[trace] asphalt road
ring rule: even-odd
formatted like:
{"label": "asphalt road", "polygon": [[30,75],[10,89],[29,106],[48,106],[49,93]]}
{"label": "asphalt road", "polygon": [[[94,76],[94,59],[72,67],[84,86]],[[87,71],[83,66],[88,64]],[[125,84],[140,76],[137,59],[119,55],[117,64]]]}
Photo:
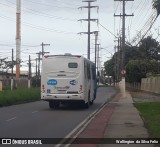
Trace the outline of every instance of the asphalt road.
{"label": "asphalt road", "polygon": [[99,89],[98,87],[97,97],[93,105],[88,108],[90,109],[85,109],[81,107],[75,106],[63,106],[58,109],[54,110],[49,108],[48,104],[49,103],[44,101],[40,101],[29,103],[0,108],[0,138],[63,138],[69,133],[79,124],[90,114],[94,112],[96,110],[113,95],[116,91],[114,87],[100,87]]}

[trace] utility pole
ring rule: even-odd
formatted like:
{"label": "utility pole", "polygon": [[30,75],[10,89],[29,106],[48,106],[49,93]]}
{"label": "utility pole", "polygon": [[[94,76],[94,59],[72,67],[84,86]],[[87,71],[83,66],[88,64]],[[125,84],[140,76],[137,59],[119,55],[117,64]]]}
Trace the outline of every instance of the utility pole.
{"label": "utility pole", "polygon": [[31,65],[30,54],[29,56],[29,62],[28,67],[29,65],[28,78],[28,87],[29,89],[31,85],[30,81],[31,77]]}
{"label": "utility pole", "polygon": [[116,16],[121,17],[122,17],[122,49],[121,47],[122,51],[122,59],[121,72],[123,77],[124,75],[124,73],[123,73],[125,69],[125,62],[124,64],[125,60],[125,17],[130,16],[135,16],[133,14],[129,15],[125,14],[125,5],[126,1],[128,2],[129,1],[134,1],[134,0],[113,0],[116,1],[122,1],[123,9],[123,14],[117,15],[114,14],[115,18]]}
{"label": "utility pole", "polygon": [[37,59],[39,58],[36,58],[36,79],[37,77]]}
{"label": "utility pole", "polygon": [[[41,52],[36,53],[38,55],[38,78],[40,79],[40,62],[43,59],[39,57],[42,55],[43,58],[43,55],[51,52],[45,52],[43,51],[43,53]],[[37,66],[37,62],[36,62],[36,66]],[[37,72],[37,70],[36,71]],[[36,60],[37,61],[37,60]],[[36,68],[37,69],[37,68]]]}
{"label": "utility pole", "polygon": [[118,53],[117,56],[117,79],[119,82],[120,76],[120,66],[121,68],[120,64],[120,60],[121,62],[120,57],[121,57],[120,50],[121,46],[120,45],[121,40],[120,42],[121,38],[121,37],[118,38],[118,42],[117,53]]}
{"label": "utility pole", "polygon": [[13,60],[14,60],[13,57],[13,47],[12,50],[12,76],[11,76],[13,80],[13,69],[14,65]]}
{"label": "utility pole", "polygon": [[99,54],[100,44],[97,44],[97,72],[99,72],[99,67],[100,69],[99,64],[100,64],[99,61],[99,57],[100,59]]}
{"label": "utility pole", "polygon": [[16,20],[16,78],[19,79],[20,77],[20,60],[21,62],[20,58],[20,54],[21,40],[21,27],[20,29],[21,25],[21,0],[17,0],[17,5]]}
{"label": "utility pole", "polygon": [[124,97],[125,97],[125,73],[126,75],[125,66],[125,20],[126,16],[135,16],[133,14],[129,15],[126,14],[125,11],[125,7],[126,1],[128,2],[129,1],[134,1],[134,0],[113,0],[116,1],[121,1],[123,6],[123,10],[122,14],[118,15],[113,14],[115,15],[113,16],[117,16],[122,17],[122,46],[121,51],[122,49],[122,53],[121,62],[122,60],[121,65],[121,71],[122,83],[121,90]]}
{"label": "utility pole", "polygon": [[115,85],[116,87],[119,80],[120,73],[120,69],[119,69],[121,66],[121,62],[120,64],[121,60],[121,55],[120,50],[121,52],[120,47],[121,37],[118,37],[118,39],[114,41],[119,43],[117,44],[119,45],[115,46]]}
{"label": "utility pole", "polygon": [[97,62],[96,64],[97,60],[97,47],[98,35],[98,31],[96,31],[94,32],[95,36],[95,67],[97,67]]}
{"label": "utility pole", "polygon": [[[41,45],[42,47],[42,58],[46,52],[44,52],[44,46],[50,46],[50,44],[44,44],[43,41]],[[48,52],[47,51],[47,53],[48,53]]]}
{"label": "utility pole", "polygon": [[87,8],[88,10],[88,19],[80,19],[80,21],[88,21],[88,32],[81,32],[80,34],[84,33],[82,34],[88,34],[88,48],[87,53],[87,57],[90,61],[90,35],[94,33],[95,32],[91,32],[91,28],[90,23],[92,21],[98,21],[98,19],[91,19],[91,8],[98,8],[98,6],[91,6],[91,3],[96,1],[97,0],[92,0],[88,1],[90,0],[86,0],[82,2],[87,2],[88,4],[88,6],[78,7],[82,9],[83,8]]}
{"label": "utility pole", "polygon": [[117,53],[116,48],[117,48],[116,44],[114,48],[115,50],[114,63],[115,72],[114,77],[114,86],[116,86],[117,80]]}
{"label": "utility pole", "polygon": [[40,58],[41,52],[35,54],[39,55],[38,56],[38,79],[40,79],[40,61],[41,59]]}
{"label": "utility pole", "polygon": [[11,75],[12,73],[11,80],[11,90],[13,90],[13,70],[14,65],[13,61],[14,63],[13,59],[14,61],[13,56],[13,47],[12,50],[12,71]]}

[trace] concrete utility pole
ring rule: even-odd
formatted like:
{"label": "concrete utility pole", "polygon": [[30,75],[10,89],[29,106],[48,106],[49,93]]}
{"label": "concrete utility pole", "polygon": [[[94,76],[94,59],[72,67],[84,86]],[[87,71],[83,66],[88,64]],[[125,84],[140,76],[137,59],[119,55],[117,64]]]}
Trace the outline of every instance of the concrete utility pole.
{"label": "concrete utility pole", "polygon": [[37,62],[38,58],[36,58],[36,78],[37,76]]}
{"label": "concrete utility pole", "polygon": [[21,0],[17,0],[17,6],[16,21],[16,77],[17,79],[20,78],[20,63],[21,59],[20,61],[20,55],[21,41]]}
{"label": "concrete utility pole", "polygon": [[120,44],[121,40],[120,42],[121,38],[121,37],[118,38],[118,42],[117,53],[118,51],[117,60],[117,81],[119,81],[120,77],[120,48],[121,48]]}
{"label": "concrete utility pole", "polygon": [[120,43],[121,37],[118,37],[118,39],[114,41],[119,43],[117,44],[119,45],[115,46],[115,54],[116,52],[115,57],[115,85],[117,85],[117,83],[119,80],[120,75],[120,71],[121,63],[120,64],[121,60],[121,55],[120,50],[121,46],[120,48]]}
{"label": "concrete utility pole", "polygon": [[14,61],[13,53],[14,55],[13,50],[12,48],[12,70],[11,83],[11,90],[13,90],[13,70],[14,64],[13,61],[14,63],[13,59]]}
{"label": "concrete utility pole", "polygon": [[100,69],[100,59],[99,54],[100,44],[97,44],[97,73]]}
{"label": "concrete utility pole", "polygon": [[97,47],[98,35],[98,31],[96,31],[94,32],[95,36],[95,65],[97,68],[97,62],[96,64],[97,60]]}
{"label": "concrete utility pole", "polygon": [[30,80],[31,78],[31,63],[30,54],[29,56],[29,64],[27,65],[29,65],[28,78],[28,88],[32,87],[31,86]]}
{"label": "concrete utility pole", "polygon": [[[44,52],[44,50],[42,54],[42,52],[35,53],[38,55],[38,77],[40,80],[40,61],[43,59],[39,57],[42,55],[42,58],[45,53],[51,53],[49,52]],[[37,67],[37,62],[36,65]],[[37,73],[37,70],[36,71]]]}
{"label": "concrete utility pole", "polygon": [[88,6],[78,7],[82,9],[83,8],[87,8],[88,10],[88,19],[80,19],[80,21],[88,21],[88,32],[81,32],[80,34],[84,33],[82,34],[88,34],[88,45],[87,58],[90,59],[90,34],[93,34],[95,32],[91,32],[91,28],[90,23],[92,21],[98,21],[98,19],[91,19],[91,11],[90,13],[92,7],[93,8],[98,8],[98,6],[91,6],[91,2],[95,2],[97,0],[89,0],[91,1],[87,0],[82,2],[87,2],[88,4]]}
{"label": "concrete utility pole", "polygon": [[38,56],[38,77],[40,80],[40,61],[41,59],[40,58],[41,52],[35,54],[39,55]]}
{"label": "concrete utility pole", "polygon": [[123,14],[117,15],[114,14],[114,16],[117,16],[122,17],[122,46],[121,51],[122,49],[122,54],[121,61],[122,59],[121,66],[121,70],[122,84],[121,88],[123,96],[125,97],[125,73],[126,75],[125,66],[125,17],[128,16],[135,16],[133,14],[131,15],[127,15],[125,12],[125,7],[126,1],[128,2],[129,1],[134,1],[134,0],[113,0],[116,1],[122,1],[123,9]]}
{"label": "concrete utility pole", "polygon": [[[123,7],[123,14],[117,15],[114,14],[114,16],[117,16],[122,17],[122,60],[121,71],[122,73],[125,69],[125,62],[124,64],[125,60],[125,17],[128,16],[135,16],[133,14],[129,15],[125,14],[125,5],[126,1],[135,1],[133,0],[113,0],[116,1],[122,1]],[[123,73],[122,76],[124,76]]]}
{"label": "concrete utility pole", "polygon": [[41,45],[42,47],[42,57],[43,57],[45,53],[49,53],[48,52],[44,52],[44,46],[50,46],[50,44],[44,44],[43,41]]}

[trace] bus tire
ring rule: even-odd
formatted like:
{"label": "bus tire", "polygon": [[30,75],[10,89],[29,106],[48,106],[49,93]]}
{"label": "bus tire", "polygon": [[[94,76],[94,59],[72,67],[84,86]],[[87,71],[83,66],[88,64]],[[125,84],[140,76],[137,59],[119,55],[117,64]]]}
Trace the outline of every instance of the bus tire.
{"label": "bus tire", "polygon": [[93,98],[91,101],[90,93],[89,91],[88,96],[89,105],[92,105],[93,103]]}
{"label": "bus tire", "polygon": [[91,102],[90,100],[90,105],[93,105],[94,101],[93,99]]}
{"label": "bus tire", "polygon": [[49,101],[49,106],[52,110],[54,107],[54,102],[53,101]]}
{"label": "bus tire", "polygon": [[84,108],[88,109],[89,107],[89,103],[88,100],[86,104],[84,101]]}
{"label": "bus tire", "polygon": [[88,100],[86,104],[84,101],[84,108],[88,109],[90,104],[90,92],[88,92]]}
{"label": "bus tire", "polygon": [[59,102],[49,101],[49,106],[51,109],[55,108],[59,108],[60,104]]}

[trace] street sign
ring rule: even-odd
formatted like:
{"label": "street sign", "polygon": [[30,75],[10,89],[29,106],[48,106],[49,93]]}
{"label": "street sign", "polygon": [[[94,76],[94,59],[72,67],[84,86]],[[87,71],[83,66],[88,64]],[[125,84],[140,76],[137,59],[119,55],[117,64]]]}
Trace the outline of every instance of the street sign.
{"label": "street sign", "polygon": [[126,70],[121,70],[121,74],[124,75],[126,74]]}

